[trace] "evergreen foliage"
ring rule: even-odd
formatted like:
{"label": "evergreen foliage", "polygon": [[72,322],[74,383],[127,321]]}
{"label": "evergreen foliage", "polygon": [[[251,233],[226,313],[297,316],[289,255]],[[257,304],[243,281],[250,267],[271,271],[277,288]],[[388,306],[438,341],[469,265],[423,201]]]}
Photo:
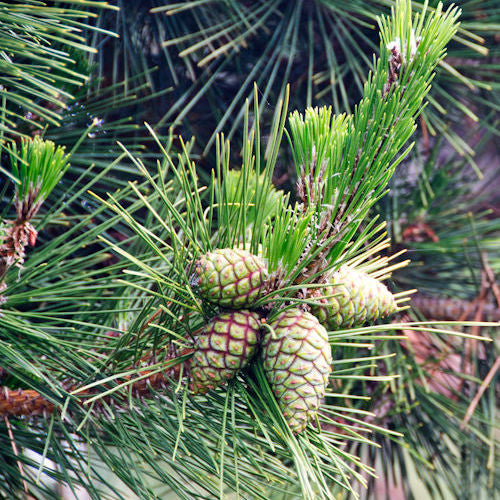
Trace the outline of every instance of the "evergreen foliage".
{"label": "evergreen foliage", "polygon": [[[291,108],[300,110],[307,106],[332,105],[336,114],[352,111],[362,95],[366,74],[372,64],[371,55],[378,47],[376,20],[381,13],[388,14],[394,2],[383,0],[358,1],[326,0],[289,2],[282,0],[215,2],[165,2],[161,0],[147,0],[142,8],[127,8],[126,2],[118,2],[121,6],[122,25],[133,28],[120,30],[120,35],[126,42],[122,48],[115,44],[111,49],[114,75],[127,74],[135,67],[135,73],[146,67],[158,66],[158,73],[147,80],[157,90],[167,85],[175,88],[174,98],[161,105],[162,112],[153,116],[162,123],[174,122],[204,141],[201,146],[206,155],[215,141],[218,132],[225,131],[229,139],[239,133],[244,115],[244,100],[252,97],[254,81],[258,85],[263,104],[260,112],[272,113],[273,104],[283,96],[287,82],[293,87]],[[427,109],[423,113],[421,134],[446,137],[457,151],[474,164],[474,150],[470,146],[468,132],[459,127],[465,119],[487,126],[498,119],[498,86],[496,82],[498,45],[495,41],[498,33],[499,12],[495,1],[462,0],[458,3],[461,10],[461,25],[449,48],[448,62],[442,61],[439,66]],[[415,13],[427,8],[437,8],[439,0],[418,0],[411,3]],[[108,16],[110,26],[115,27],[115,19]],[[478,109],[485,109],[484,118]]]}
{"label": "evergreen foliage", "polygon": [[[141,498],[239,498],[290,499],[376,498],[381,485],[402,487],[406,499],[425,493],[431,498],[492,498],[499,486],[496,426],[498,346],[492,341],[499,327],[484,321],[500,297],[494,274],[500,272],[498,253],[499,217],[479,205],[469,168],[473,149],[438,115],[449,96],[462,95],[451,114],[482,115],[494,136],[497,91],[486,104],[483,90],[496,89],[494,61],[472,74],[476,56],[485,52],[478,31],[491,38],[497,30],[498,10],[494,2],[463,1],[462,9],[408,0],[357,2],[319,1],[147,2],[148,14],[141,5],[87,1],[0,3],[0,45],[4,58],[1,142],[5,150],[0,176],[0,495],[6,498],[54,498],[51,480],[67,485],[76,497],[83,489],[93,498],[126,498],[132,492]],[[269,347],[280,332],[280,318],[313,313],[318,299],[339,299],[339,290],[324,293],[328,278],[337,270],[354,269],[363,294],[368,284],[390,280],[395,317],[337,325],[327,333],[332,369],[324,400],[308,408],[305,428],[290,417],[290,408],[276,395],[280,385],[270,370],[261,340]],[[214,360],[196,357],[201,333],[215,332],[225,322],[235,326],[232,309],[243,305],[204,298],[196,265],[219,249],[250,253],[265,265],[265,285],[248,313],[261,328],[249,341],[257,350],[213,390],[193,390],[193,364],[199,372]],[[406,305],[414,290],[445,300],[468,301],[459,317],[443,317]],[[467,158],[438,159],[438,146],[423,155],[414,133],[423,122],[431,132],[437,131]],[[195,144],[164,129],[169,123],[200,131],[202,158]],[[280,189],[276,182],[289,157],[297,181],[296,190]],[[115,26],[132,15],[136,23],[122,25],[123,48],[113,43]],[[228,106],[218,84],[222,80],[238,89]],[[376,57],[373,35],[366,35],[376,20],[381,37]],[[160,102],[172,103],[164,115],[148,108]],[[307,338],[305,321],[293,339]],[[174,89],[158,82],[166,73]],[[204,127],[196,123],[200,116],[212,117]],[[409,247],[412,263],[399,257]],[[327,98],[331,107],[311,107]],[[479,21],[478,12],[490,13],[488,21]],[[149,67],[154,59],[162,63],[156,72]],[[152,125],[138,125],[143,117],[152,118]],[[460,94],[473,85],[478,93]]]}

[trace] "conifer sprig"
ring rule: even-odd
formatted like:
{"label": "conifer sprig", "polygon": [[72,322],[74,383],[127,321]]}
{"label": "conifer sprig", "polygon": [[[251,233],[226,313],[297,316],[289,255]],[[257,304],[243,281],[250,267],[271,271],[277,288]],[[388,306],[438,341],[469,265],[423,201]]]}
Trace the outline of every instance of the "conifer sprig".
{"label": "conifer sprig", "polygon": [[37,136],[33,138],[22,138],[19,150],[14,142],[7,149],[9,153],[12,171],[13,175],[18,179],[19,183],[15,185],[15,202],[19,221],[28,221],[32,219],[48,196],[63,176],[69,165],[69,156],[65,151],[65,147],[57,146],[51,140],[44,140]]}
{"label": "conifer sprig", "polygon": [[[307,144],[308,159],[304,160],[304,194],[303,204],[268,203],[274,192],[271,181],[287,114],[286,99],[277,108],[265,156],[261,151],[261,133],[257,117],[252,130],[246,125],[240,174],[231,174],[229,144],[222,138],[218,141],[217,168],[208,187],[201,185],[186,144],[176,158],[167,153],[153,176],[135,155],[125,152],[154,190],[152,194],[130,185],[161,231],[155,232],[133,218],[114,196],[102,202],[125,220],[149,249],[141,258],[118,244],[111,247],[132,264],[122,283],[144,294],[148,301],[138,322],[132,323],[121,344],[127,345],[139,331],[135,351],[143,353],[153,346],[166,364],[181,360],[179,350],[185,349],[215,311],[214,306],[203,302],[190,282],[191,263],[209,250],[249,244],[250,250],[268,257],[271,272],[288,266],[289,280],[283,290],[278,278],[271,295],[260,303],[277,309],[302,303],[296,292],[303,283],[299,276],[318,260],[327,262],[306,277],[313,284],[321,269],[338,266],[345,259],[367,260],[382,244],[378,234],[381,226],[370,220],[359,230],[370,208],[381,198],[400,159],[396,157],[411,134],[435,67],[456,27],[456,10],[445,13],[435,12],[422,21],[418,16],[414,30],[420,35],[436,29],[432,43],[423,35],[418,54],[408,57],[387,89],[390,54],[384,38],[376,70],[365,87],[367,94],[353,117],[334,119],[342,133],[321,132],[319,125],[308,137],[290,135],[292,144]],[[225,486],[240,491],[250,491],[252,480],[245,475],[247,458],[254,464],[294,461],[295,466],[282,481],[291,484],[298,480],[303,498],[332,498],[331,482],[353,491],[350,483],[353,477],[363,481],[361,472],[371,473],[356,457],[345,452],[342,442],[361,441],[369,445],[365,432],[382,429],[362,420],[363,411],[340,400],[337,405],[325,404],[318,418],[323,432],[309,428],[304,436],[293,436],[264,378],[260,362],[255,361],[246,378],[238,378],[223,390],[192,397],[181,377],[174,385],[176,392],[164,397],[171,413],[171,424],[163,425],[166,442],[150,435],[149,446],[169,457],[175,456],[174,466],[184,478],[190,479],[193,466],[211,474],[200,486],[210,495],[222,495]],[[391,381],[393,376],[367,374],[377,360],[362,351],[370,343],[387,337],[380,328],[369,327],[329,335],[332,343],[342,348],[342,365],[333,376],[340,398],[350,398],[356,381]],[[405,39],[410,46],[412,22],[409,4],[399,1],[392,22],[380,22],[386,37],[403,36],[398,49],[402,55]],[[90,386],[98,392],[88,403],[122,392],[127,386],[106,387],[117,375],[113,374]],[[319,154],[339,161],[316,166],[312,156],[317,138]],[[338,212],[343,231],[332,234],[330,229]],[[327,111],[320,111],[324,129],[333,121]],[[120,367],[130,367],[131,356],[121,355]],[[389,273],[381,264],[369,264],[380,275]],[[132,440],[123,432],[122,445],[133,449]],[[341,435],[329,434],[328,425],[338,425]],[[104,459],[116,468],[116,461],[110,452]],[[134,413],[137,424],[144,429],[143,416]],[[323,215],[328,214],[327,224],[318,232]],[[238,449],[248,450],[248,455],[237,457]],[[182,497],[182,486],[170,486]],[[190,460],[194,455],[200,460],[196,466]],[[274,473],[267,476],[273,489]],[[314,192],[316,180],[323,190]],[[130,469],[130,461],[119,470]],[[166,183],[167,172],[174,180]],[[259,457],[250,451],[258,447]],[[331,144],[323,136],[335,138]],[[141,459],[147,459],[147,453],[141,452]],[[352,334],[356,341],[345,341]],[[266,487],[257,494],[265,496]],[[196,448],[204,451],[193,455]],[[197,441],[190,439],[194,431]]]}
{"label": "conifer sprig", "polygon": [[[429,90],[434,69],[444,56],[446,45],[457,30],[458,8],[451,8],[443,15],[440,7],[427,16],[425,8],[411,20],[411,4],[407,2],[398,2],[392,23],[386,18],[379,18],[381,33],[380,57],[375,65],[377,69],[365,85],[363,98],[352,116],[333,117],[330,110],[309,109],[304,116],[296,112],[290,118],[291,141],[294,153],[294,161],[304,195],[304,202],[315,206],[321,214],[327,207],[331,215],[330,223],[337,229],[344,225],[350,225],[350,232],[341,239],[345,247],[357,227],[365,218],[370,208],[385,194],[387,185],[395,170],[412,147],[401,150],[410,138],[416,126],[415,121],[421,110],[423,101]],[[391,68],[397,58],[397,75]]]}
{"label": "conifer sprig", "polygon": [[[331,383],[316,420],[297,436],[291,431],[264,373],[262,362],[257,360],[224,387],[205,394],[191,395],[187,381],[194,339],[219,309],[203,300],[191,281],[194,261],[212,249],[244,247],[267,258],[269,270],[275,273],[269,294],[255,306],[268,321],[283,308],[309,307],[302,289],[321,285],[322,272],[348,262],[382,280],[400,265],[376,254],[386,246],[383,224],[367,215],[384,193],[398,161],[397,156],[410,134],[429,84],[433,68],[455,26],[456,11],[435,12],[414,27],[422,38],[416,53],[412,54],[412,22],[408,3],[398,2],[391,21],[380,23],[387,36],[374,74],[365,87],[367,95],[353,116],[339,118],[339,133],[327,130],[335,120],[327,110],[318,111],[324,129],[290,136],[297,159],[300,146],[306,144],[296,168],[303,181],[299,203],[271,185],[287,120],[287,91],[277,108],[264,153],[256,104],[253,125],[247,104],[241,169],[232,170],[229,141],[218,139],[216,171],[206,186],[194,163],[190,144],[179,141],[180,151],[175,156],[150,127],[151,135],[162,156],[152,171],[138,152],[123,146],[124,153],[115,163],[129,162],[143,178],[106,197],[93,187],[97,177],[75,191],[92,189],[102,206],[60,234],[34,255],[20,281],[8,275],[8,301],[0,319],[8,341],[0,344],[3,359],[15,360],[8,384],[24,384],[53,406],[48,427],[29,428],[25,420],[7,415],[25,435],[45,445],[36,449],[62,463],[69,484],[83,483],[96,498],[101,494],[91,481],[105,462],[132,490],[145,498],[169,490],[180,498],[221,498],[233,492],[242,497],[270,499],[281,495],[333,499],[342,491],[356,498],[354,480],[362,484],[375,473],[355,447],[371,449],[377,439],[403,440],[399,432],[387,428],[364,404],[380,388],[398,388],[396,378],[407,366],[395,358],[384,340],[397,340],[404,328],[449,335],[448,324],[433,330],[428,323],[405,323],[360,327],[330,332],[327,339],[335,350]],[[110,257],[102,243],[123,261],[104,267],[104,261]],[[105,232],[121,220],[123,239]],[[99,247],[95,253],[73,256],[74,248]],[[8,467],[0,478],[20,477],[13,467]],[[22,309],[27,300],[42,304],[34,311]],[[436,52],[430,51],[428,31],[432,31]],[[83,443],[93,448],[87,457],[78,446]],[[339,161],[316,164],[318,151],[325,159]],[[162,483],[159,490],[151,484],[151,477]],[[10,453],[9,443],[3,442],[0,449]],[[62,214],[50,213],[50,220],[57,221]],[[474,334],[461,337],[478,340]],[[389,369],[378,372],[381,363]],[[9,400],[1,409],[8,412]]]}

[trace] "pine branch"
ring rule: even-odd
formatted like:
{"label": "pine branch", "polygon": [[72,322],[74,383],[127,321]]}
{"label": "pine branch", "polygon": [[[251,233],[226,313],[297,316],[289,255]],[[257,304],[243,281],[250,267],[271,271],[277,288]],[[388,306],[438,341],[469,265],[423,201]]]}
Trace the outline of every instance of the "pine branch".
{"label": "pine branch", "polygon": [[27,416],[31,417],[41,415],[46,417],[54,411],[54,405],[36,391],[19,389],[12,391],[7,387],[0,387],[0,415],[6,417],[14,417]]}
{"label": "pine branch", "polygon": [[[138,181],[115,181],[123,188],[106,196],[86,158],[70,202],[81,200],[85,190],[92,189],[95,201],[84,216],[63,217],[56,202],[42,220],[47,224],[69,223],[68,230],[44,239],[18,278],[11,272],[6,276],[8,302],[2,306],[0,352],[9,369],[1,370],[6,388],[0,395],[0,414],[8,414],[15,429],[31,429],[24,442],[29,449],[41,440],[43,455],[57,456],[67,482],[74,471],[78,483],[88,484],[105,463],[137,493],[145,497],[157,494],[148,478],[154,477],[181,498],[220,497],[232,491],[243,497],[268,499],[287,493],[304,498],[335,498],[343,490],[356,497],[354,482],[364,483],[376,471],[365,461],[375,443],[409,443],[412,454],[427,464],[423,451],[431,443],[435,450],[445,426],[440,404],[464,416],[464,408],[436,392],[427,392],[422,367],[398,339],[406,329],[431,332],[436,339],[454,334],[448,324],[440,326],[410,322],[348,327],[328,332],[328,342],[333,352],[331,385],[318,413],[302,433],[293,430],[270,383],[263,361],[256,358],[222,388],[195,395],[190,389],[189,357],[200,335],[226,310],[202,296],[196,262],[214,249],[246,250],[267,259],[267,294],[251,305],[263,324],[258,337],[278,330],[271,325],[279,313],[299,307],[301,312],[315,304],[304,290],[324,287],[325,273],[347,264],[382,281],[404,264],[377,254],[388,246],[383,227],[371,214],[375,204],[384,196],[428,91],[432,73],[456,27],[457,10],[432,13],[412,21],[409,3],[398,2],[391,21],[380,20],[382,38],[380,59],[365,88],[366,96],[351,116],[335,117],[326,109],[291,115],[289,135],[300,180],[298,203],[271,184],[287,120],[288,89],[283,92],[264,149],[256,93],[251,124],[249,103],[246,109],[241,169],[231,169],[230,143],[221,135],[217,140],[216,170],[206,184],[193,162],[192,143],[180,142],[177,156],[149,126],[153,145],[163,154],[153,169],[149,165],[150,156],[122,144],[123,154],[99,175],[127,172]],[[484,450],[474,441],[484,434],[479,410],[471,423],[473,449],[482,459]],[[20,487],[18,467],[0,473]],[[81,439],[93,447],[88,456],[77,448]],[[474,331],[456,335],[475,342],[479,339]],[[12,443],[0,443],[1,455],[11,453]],[[49,419],[15,418],[44,412]],[[60,444],[64,442],[72,451],[70,464]],[[422,424],[429,427],[428,438],[415,429]],[[460,443],[455,426],[448,434]],[[116,226],[124,233],[120,237],[112,232]],[[415,406],[416,396],[427,408]],[[407,292],[395,295],[398,303]],[[410,433],[404,442],[400,431]]]}
{"label": "pine branch", "polygon": [[[0,387],[0,416],[9,417],[17,417],[21,416],[30,417],[42,416],[46,419],[56,410],[56,406],[44,396],[34,390],[24,389],[10,390],[6,387]],[[115,382],[126,385],[130,385],[130,394],[135,398],[151,397],[154,391],[164,388],[178,378],[183,358],[172,367],[162,366],[159,372],[157,368],[152,374],[150,370],[142,369],[132,376],[130,375],[123,377],[123,381],[115,378]],[[68,393],[78,394],[79,398],[84,399],[78,404],[83,405],[86,399],[99,394],[95,391],[85,390],[70,386],[66,383]],[[97,411],[101,408],[111,403],[115,405],[126,405],[126,400],[119,403],[110,396],[97,399],[97,405],[93,405],[93,411]]]}
{"label": "pine branch", "polygon": [[76,65],[82,51],[91,52],[95,51],[80,34],[82,27],[92,30],[90,19],[95,16],[95,10],[116,8],[106,2],[82,1],[65,8],[40,4],[35,7],[27,2],[16,1],[0,4],[0,49],[4,54],[0,84],[2,123],[0,130],[0,144],[6,135],[16,134],[15,128],[23,123],[42,130],[44,125],[37,120],[54,124],[60,123],[60,111],[66,107],[66,102],[73,97],[68,89],[81,87],[88,79],[87,69],[84,64]]}
{"label": "pine branch", "polygon": [[[286,98],[278,107],[270,133],[266,156],[262,155],[257,105],[254,127],[251,132],[247,113],[240,174],[230,175],[229,143],[220,138],[217,150],[217,170],[209,187],[201,184],[190,156],[190,145],[181,144],[182,152],[175,158],[167,152],[154,177],[137,156],[123,149],[152,187],[153,193],[131,186],[166,239],[130,215],[114,196],[100,201],[125,220],[149,249],[142,257],[114,243],[113,250],[131,263],[124,284],[148,297],[148,304],[125,336],[131,341],[136,338],[136,352],[146,352],[153,345],[187,345],[218,311],[217,306],[202,300],[190,276],[199,257],[215,249],[246,247],[269,258],[269,271],[288,273],[288,283],[275,279],[269,293],[255,305],[270,324],[279,312],[302,303],[296,294],[304,284],[297,278],[305,268],[317,269],[307,285],[321,285],[315,281],[322,269],[338,267],[343,260],[368,260],[377,250],[379,227],[372,220],[359,230],[371,207],[382,197],[399,160],[396,156],[410,136],[437,63],[444,54],[443,50],[456,28],[457,11],[431,14],[426,22],[416,19],[414,38],[423,37],[413,54],[409,4],[399,3],[392,24],[381,21],[383,40],[377,69],[366,86],[366,96],[353,117],[345,119],[345,134],[331,135],[333,141],[324,140],[318,125],[312,134],[290,134],[294,148],[301,146],[308,156],[296,166],[304,170],[303,206],[267,203],[273,199],[272,176],[286,119]],[[362,480],[361,472],[371,473],[354,455],[347,455],[336,437],[310,427],[304,437],[295,437],[284,418],[257,361],[252,370],[228,385],[225,392],[213,391],[205,395],[189,395],[187,382],[165,390],[162,416],[165,440],[147,433],[150,446],[167,456],[176,456],[182,450],[183,460],[174,466],[184,478],[192,478],[192,453],[200,458],[195,469],[217,475],[220,486],[251,491],[251,478],[240,479],[245,467],[233,464],[239,447],[252,450],[258,442],[260,456],[250,451],[247,459],[259,464],[278,453],[280,461],[294,460],[295,466],[286,482],[298,481],[304,498],[331,497],[330,480],[349,490],[352,477]],[[374,366],[372,358],[359,352],[371,341],[384,339],[383,327],[341,331],[328,336],[333,347],[340,349],[343,365],[335,373],[341,399],[349,398],[356,381],[392,381],[392,375],[366,375]],[[371,442],[361,436],[364,429],[383,430],[358,418],[364,412],[343,403],[339,404],[345,418],[362,426],[354,430],[340,423],[347,441]],[[158,421],[150,404],[134,402],[142,410],[129,414],[130,424],[144,428],[143,413]],[[391,52],[397,51],[401,66],[394,69],[387,87],[390,51],[385,47],[399,37]],[[324,425],[340,412],[326,403],[322,415]],[[163,311],[138,337],[150,309]],[[387,260],[373,264],[373,269],[380,277],[388,273]],[[326,231],[340,223],[345,231],[340,240]],[[200,485],[211,495],[218,495],[210,477]],[[163,215],[155,211],[151,203],[156,197],[166,209]],[[99,424],[113,430],[116,424],[104,417]],[[133,442],[123,433],[122,445],[134,450]],[[327,260],[326,267],[312,268],[314,260]],[[109,452],[105,459],[116,468],[116,461]],[[105,376],[91,384],[108,384]],[[340,161],[318,161],[319,155]],[[126,362],[127,354],[122,352],[120,364]],[[174,181],[164,182],[167,171]],[[119,361],[117,352],[109,359]],[[328,213],[328,220],[323,222],[323,213]],[[319,235],[315,223],[323,228]],[[107,397],[106,389],[98,397]],[[122,464],[120,477],[126,472]],[[172,486],[179,494],[183,489]],[[149,456],[144,449],[141,458]],[[345,342],[347,335],[353,344]]]}

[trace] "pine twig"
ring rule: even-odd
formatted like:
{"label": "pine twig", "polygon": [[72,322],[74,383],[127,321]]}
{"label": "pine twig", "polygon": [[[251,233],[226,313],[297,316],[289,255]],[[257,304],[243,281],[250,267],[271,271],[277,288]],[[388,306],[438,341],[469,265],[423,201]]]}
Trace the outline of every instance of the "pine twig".
{"label": "pine twig", "polygon": [[[0,387],[0,416],[13,416],[17,417],[22,416],[47,416],[53,413],[56,406],[35,390],[28,390],[18,389],[12,390],[7,387]],[[149,376],[143,377],[148,373],[147,369],[139,373],[140,379],[132,383],[132,391],[133,395],[140,398],[145,397],[154,389],[166,387],[168,382],[167,378],[172,377],[177,378],[180,374],[180,367],[185,363],[180,363],[162,372],[157,372],[153,373]],[[141,328],[140,336],[150,323],[161,313],[161,309],[157,309]],[[82,397],[95,396],[95,391],[83,391],[78,394]],[[193,350],[191,349],[184,349],[179,356],[185,356],[190,354]],[[154,362],[154,360],[150,355],[149,360],[145,357],[140,360],[143,362]],[[68,392],[76,391],[77,387],[73,385],[69,388]],[[7,371],[0,369],[0,376]],[[105,397],[104,400],[108,401],[111,397]],[[114,336],[112,331],[107,334]],[[130,380],[130,375],[124,378]]]}
{"label": "pine twig", "polygon": [[471,402],[468,407],[464,419],[460,425],[460,429],[463,430],[471,418],[474,412],[476,407],[485,391],[491,382],[496,373],[500,367],[500,356],[498,356],[495,361],[485,378],[481,384],[476,394]]}
{"label": "pine twig", "polygon": [[[13,416],[17,417],[24,416],[42,416],[46,417],[55,411],[56,406],[35,390],[26,390],[20,389],[12,390],[7,387],[0,387],[0,416],[8,417]],[[140,398],[149,396],[152,390],[166,387],[169,383],[169,379],[178,377],[181,371],[181,367],[185,363],[179,363],[171,368],[162,372],[156,372],[147,377],[148,372],[146,369],[138,374],[142,378],[132,383],[132,394],[136,397]],[[91,391],[83,391],[79,393],[79,397],[95,396],[95,392]],[[185,349],[180,356],[188,356],[192,351],[192,349]],[[111,396],[102,397],[104,401],[110,401]],[[128,375],[124,380],[130,380],[132,376]],[[76,386],[70,388],[68,392],[74,391]],[[84,400],[77,402],[83,406]],[[100,400],[96,402],[99,404]]]}
{"label": "pine twig", "polygon": [[[17,447],[10,422],[7,416],[4,416],[4,420],[6,425],[9,438],[11,442],[13,453],[18,458],[19,454]],[[24,469],[22,464],[18,459],[16,460],[18,467],[21,476],[25,494],[28,495],[28,486],[25,477]]]}
{"label": "pine twig", "polygon": [[490,265],[489,265],[486,252],[482,251],[481,254],[481,259],[484,271],[489,282],[492,291],[497,303],[497,304],[500,309],[500,287],[496,281],[494,273]]}
{"label": "pine twig", "polygon": [[0,387],[0,414],[6,418],[10,416],[16,417],[25,416],[31,416],[50,415],[54,410],[54,404],[49,401],[35,390],[25,390],[21,389],[11,390],[7,387]]}

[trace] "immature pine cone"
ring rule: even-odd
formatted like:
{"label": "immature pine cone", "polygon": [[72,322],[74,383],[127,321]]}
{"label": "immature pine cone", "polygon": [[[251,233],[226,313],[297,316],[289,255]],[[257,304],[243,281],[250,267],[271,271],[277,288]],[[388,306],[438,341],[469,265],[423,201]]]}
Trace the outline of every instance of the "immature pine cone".
{"label": "immature pine cone", "polygon": [[325,392],[331,370],[332,358],[331,351],[326,330],[313,315],[307,312],[294,308],[281,313],[270,325],[274,330],[274,335],[267,331],[262,344],[262,357],[266,374],[284,415],[293,433],[301,433],[315,416]]}
{"label": "immature pine cone", "polygon": [[[325,287],[315,290],[312,295],[318,305],[313,305],[311,311],[327,329],[332,330],[360,325],[367,321],[371,322],[394,313],[398,309],[393,296],[387,287],[371,276],[348,266],[343,266],[329,278],[329,282]],[[325,296],[338,295],[334,297]]]}
{"label": "immature pine cone", "polygon": [[194,285],[198,287],[201,295],[207,300],[224,307],[237,309],[245,307],[252,307],[257,300],[265,293],[265,283],[268,275],[266,265],[262,259],[245,250],[228,248],[215,250],[199,258],[195,265],[195,274],[192,281]]}
{"label": "immature pine cone", "polygon": [[228,380],[234,377],[240,369],[244,368],[255,353],[259,338],[260,321],[258,314],[248,311],[242,310],[223,313],[211,320],[196,340],[195,351],[191,361],[191,379],[190,390],[195,393],[205,393],[221,385]]}

